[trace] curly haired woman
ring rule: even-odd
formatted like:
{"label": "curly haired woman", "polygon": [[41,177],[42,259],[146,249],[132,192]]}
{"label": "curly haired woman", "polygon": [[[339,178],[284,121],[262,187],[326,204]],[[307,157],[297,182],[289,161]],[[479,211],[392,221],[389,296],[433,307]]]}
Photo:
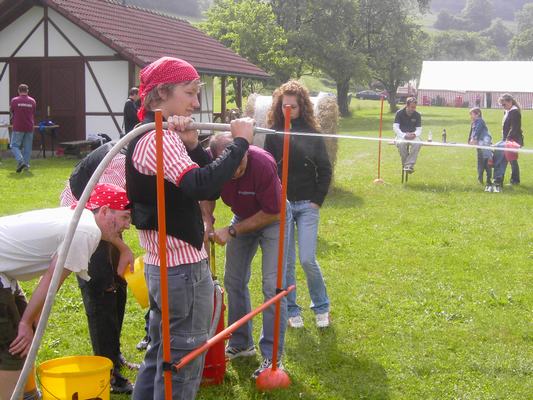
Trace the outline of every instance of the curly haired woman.
{"label": "curly haired woman", "polygon": [[[289,231],[289,253],[287,262],[286,281],[287,285],[295,284],[296,243],[295,236],[298,235],[298,246],[300,263],[306,275],[308,288],[312,302],[311,307],[315,314],[317,327],[324,328],[330,325],[330,303],[321,270],[316,258],[316,253],[319,218],[319,210],[327,194],[331,181],[332,169],[323,138],[314,136],[292,135],[290,141],[289,172],[287,194],[293,216],[293,222]],[[274,91],[272,106],[268,115],[268,124],[271,129],[282,130],[284,126],[283,106],[291,105],[291,132],[319,132],[320,128],[314,114],[308,91],[300,82],[291,80]],[[296,290],[288,294],[288,323],[291,328],[302,328],[304,324],[301,314],[301,309],[296,302]],[[278,164],[278,174],[282,172],[283,138],[269,134],[265,142],[265,149],[271,153]]]}

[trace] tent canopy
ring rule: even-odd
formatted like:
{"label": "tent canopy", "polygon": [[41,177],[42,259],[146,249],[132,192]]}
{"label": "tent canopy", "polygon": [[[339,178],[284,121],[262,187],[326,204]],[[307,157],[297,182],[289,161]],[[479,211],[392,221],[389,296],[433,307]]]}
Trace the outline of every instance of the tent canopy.
{"label": "tent canopy", "polygon": [[528,92],[533,92],[533,61],[425,61],[424,60],[418,90],[443,90],[463,92],[471,91],[488,92],[511,92],[515,93]]}

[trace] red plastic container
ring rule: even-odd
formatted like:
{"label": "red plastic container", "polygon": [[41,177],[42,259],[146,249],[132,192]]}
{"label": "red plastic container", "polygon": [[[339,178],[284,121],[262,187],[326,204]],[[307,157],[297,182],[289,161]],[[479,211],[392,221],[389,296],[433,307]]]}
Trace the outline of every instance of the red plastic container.
{"label": "red plastic container", "polygon": [[[226,368],[225,349],[225,341],[222,340],[209,349],[207,353],[206,352],[205,363],[202,378],[202,385],[205,386],[222,384],[224,377]],[[222,288],[222,304],[220,317],[215,334],[220,333],[225,327],[225,315],[224,292]],[[216,295],[215,297],[215,303],[216,301]]]}
{"label": "red plastic container", "polygon": [[[513,161],[518,159],[518,153],[514,152],[504,151],[504,154],[507,161]],[[520,145],[517,143],[511,140],[512,141],[506,141],[505,146],[507,148],[512,148],[516,149],[520,148]]]}

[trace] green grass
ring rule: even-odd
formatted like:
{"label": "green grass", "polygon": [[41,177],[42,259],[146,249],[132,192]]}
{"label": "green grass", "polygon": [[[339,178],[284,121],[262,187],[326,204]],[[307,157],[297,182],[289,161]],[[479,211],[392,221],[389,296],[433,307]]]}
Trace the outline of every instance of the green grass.
{"label": "green grass", "polygon": [[[401,185],[399,156],[394,146],[383,144],[382,176],[387,184],[378,186],[371,183],[377,174],[377,143],[341,139],[335,173],[335,183],[321,211],[318,257],[323,270],[332,304],[332,327],[321,332],[314,327],[312,312],[304,310],[305,330],[287,332],[284,362],[292,380],[290,389],[270,394],[258,393],[249,377],[259,360],[237,361],[229,364],[224,385],[201,389],[198,399],[527,399],[533,392],[533,306],[532,283],[533,232],[531,218],[533,183],[533,157],[521,154],[522,184],[498,194],[485,194],[476,179],[476,156],[474,151],[461,149],[422,148],[414,174],[407,185]],[[31,174],[14,174],[15,162],[5,159],[0,171],[0,215],[55,205],[64,182],[76,160],[62,159],[34,160]],[[60,356],[91,353],[81,298],[73,278],[69,278],[57,299],[39,357],[40,361]],[[431,128],[437,141],[443,128],[447,129],[449,141],[466,142],[469,126],[468,111],[463,109],[420,107],[425,132]],[[340,133],[358,135],[377,136],[379,121],[379,101],[353,101],[353,118],[341,120]],[[141,362],[143,355],[135,350],[135,344],[143,335],[143,311],[129,297],[121,347],[128,358]],[[254,263],[251,287],[255,307],[261,302],[259,254]],[[494,138],[499,138],[501,111],[489,110],[483,113]],[[310,304],[302,272],[298,266],[299,302],[304,306]],[[524,111],[523,122],[527,146],[533,119],[533,111]],[[230,212],[220,204],[217,209],[217,220],[220,227],[229,222]],[[385,114],[383,135],[391,137],[392,114]],[[134,232],[130,230],[126,238],[139,255],[140,251]],[[223,266],[223,251],[218,248],[218,265]],[[260,323],[259,318],[253,327],[258,338]],[[30,293],[34,282],[23,285]]]}

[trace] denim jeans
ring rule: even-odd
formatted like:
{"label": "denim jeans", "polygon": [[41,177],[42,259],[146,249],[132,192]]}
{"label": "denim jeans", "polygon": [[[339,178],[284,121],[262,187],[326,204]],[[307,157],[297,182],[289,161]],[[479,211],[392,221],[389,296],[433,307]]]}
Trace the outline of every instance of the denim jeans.
{"label": "denim jeans", "polygon": [[[499,185],[503,184],[505,174],[508,161],[505,157],[504,151],[494,151],[494,183]],[[510,183],[520,183],[520,171],[519,167],[518,160],[514,160],[509,162],[511,165],[511,176]],[[494,146],[504,148],[505,146],[505,141],[500,141]]]}
{"label": "denim jeans", "polygon": [[19,164],[23,163],[29,166],[31,156],[33,141],[33,132],[21,132],[13,131],[11,138],[11,150],[16,160]]}
{"label": "denim jeans", "polygon": [[492,167],[489,166],[488,163],[490,156],[487,152],[487,150],[477,149],[477,161],[478,181],[483,184],[483,176],[486,171],[486,184],[491,186],[492,182]]}
{"label": "denim jeans", "polygon": [[[251,311],[250,295],[248,285],[251,275],[251,264],[259,245],[262,251],[262,286],[264,301],[276,296],[279,231],[279,221],[254,232],[239,235],[228,242],[226,246],[226,256],[224,284],[228,297],[228,325],[233,323]],[[275,304],[263,311],[263,324],[259,342],[259,347],[263,357],[271,359],[273,351],[273,340],[275,309]],[[238,348],[247,348],[254,345],[252,325],[252,321],[249,321],[234,332],[229,341],[229,345]],[[287,302],[285,296],[281,302],[280,332],[278,354],[282,355],[287,318]],[[287,213],[287,226],[290,220],[290,209]],[[285,258],[287,251],[287,241],[285,241]],[[285,261],[283,267],[283,276],[285,272]],[[233,223],[239,222],[234,218]]]}
{"label": "denim jeans", "polygon": [[[201,262],[168,268],[169,317],[170,331],[171,362],[176,363],[183,357],[206,341],[213,313],[213,302],[214,288],[210,270],[205,259]],[[133,394],[133,400],[164,400],[163,352],[161,328],[162,324],[160,286],[160,266],[145,264],[145,275],[149,291],[150,313],[149,329],[151,341],[138,374]],[[200,384],[205,358],[205,353],[182,368],[177,372],[172,372],[172,398],[184,400],[194,399]]]}
{"label": "denim jeans", "polygon": [[[296,233],[298,236],[298,250],[300,263],[305,273],[307,281],[307,285],[311,300],[311,309],[317,314],[328,312],[330,304],[321,270],[316,258],[316,253],[319,218],[319,210],[311,206],[309,199],[304,201],[294,201],[290,203],[293,218],[289,232],[289,251],[287,263],[287,270],[286,274],[287,286],[296,284],[296,275],[295,271],[296,259]],[[288,307],[288,317],[300,316],[301,308],[296,302],[296,289],[287,295]]]}

